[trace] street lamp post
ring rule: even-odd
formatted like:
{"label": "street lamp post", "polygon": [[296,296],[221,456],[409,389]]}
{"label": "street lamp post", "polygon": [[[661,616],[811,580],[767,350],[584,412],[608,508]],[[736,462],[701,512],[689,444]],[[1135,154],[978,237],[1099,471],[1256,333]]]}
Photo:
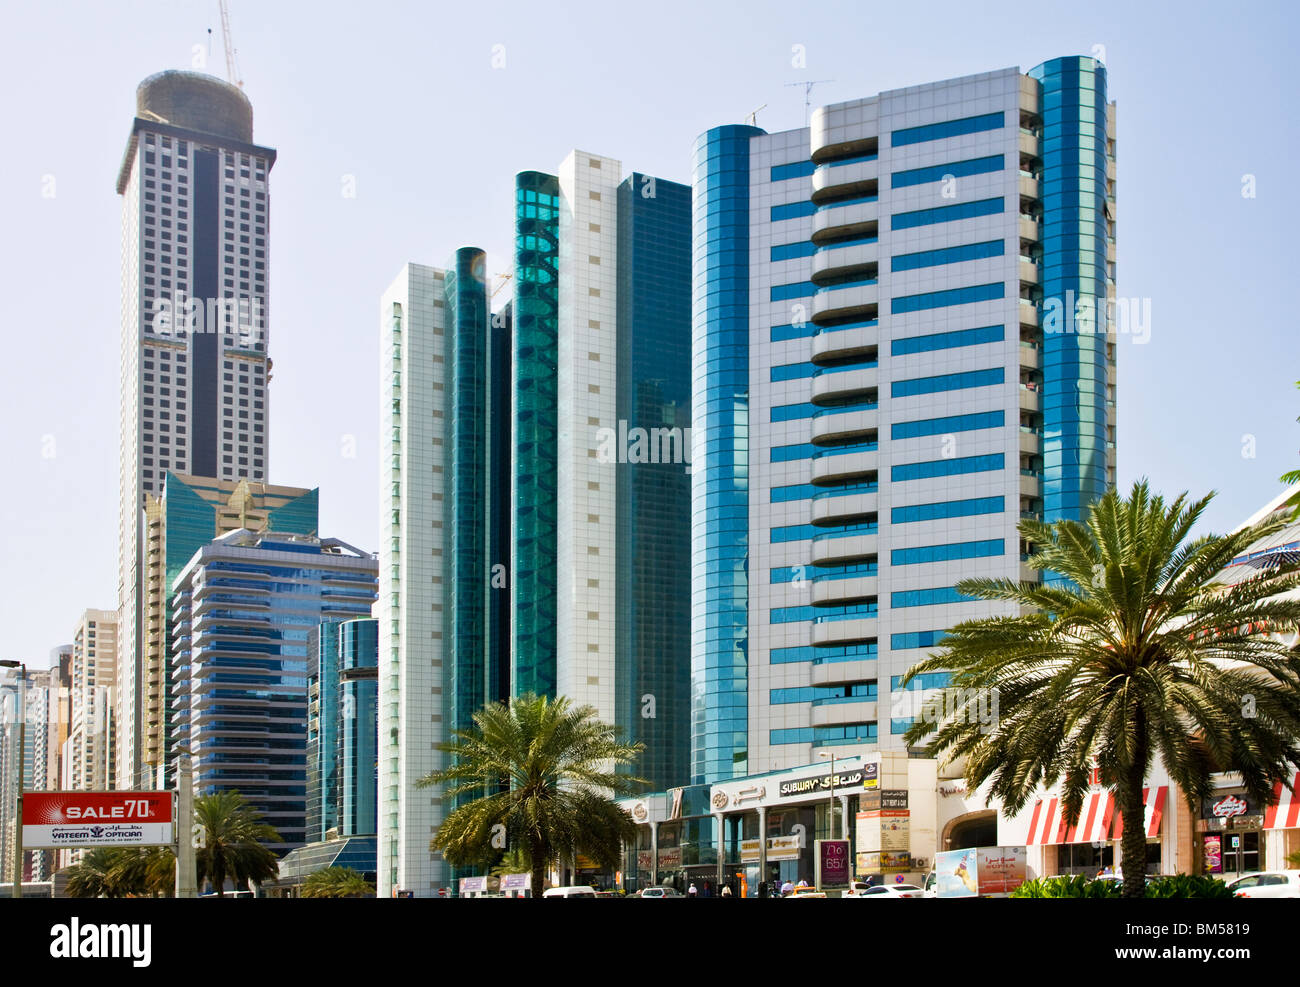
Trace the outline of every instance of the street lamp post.
{"label": "street lamp post", "polygon": [[19,735],[17,761],[17,790],[15,825],[15,847],[13,888],[12,898],[22,898],[22,865],[23,861],[22,820],[23,790],[23,762],[25,755],[25,682],[27,673],[25,663],[15,660],[0,660],[0,667],[19,668],[19,690],[18,709]]}

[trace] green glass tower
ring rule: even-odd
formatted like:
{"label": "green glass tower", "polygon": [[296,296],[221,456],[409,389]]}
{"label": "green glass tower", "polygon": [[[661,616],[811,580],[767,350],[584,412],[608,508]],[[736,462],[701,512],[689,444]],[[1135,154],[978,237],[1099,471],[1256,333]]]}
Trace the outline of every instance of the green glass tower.
{"label": "green glass tower", "polygon": [[489,445],[488,426],[489,313],[484,251],[466,247],[455,252],[443,282],[447,342],[445,402],[446,438],[445,492],[447,550],[444,554],[448,648],[451,656],[448,711],[452,730],[472,727],[472,714],[484,706],[487,664],[486,615],[489,572],[487,526]]}
{"label": "green glass tower", "polygon": [[557,569],[558,325],[559,320],[558,269],[560,188],[556,176],[528,171],[516,177],[515,241],[512,346],[514,392],[513,396],[511,552],[514,570],[511,585],[511,611],[514,623],[511,662],[511,694],[533,693],[555,695],[556,675]]}

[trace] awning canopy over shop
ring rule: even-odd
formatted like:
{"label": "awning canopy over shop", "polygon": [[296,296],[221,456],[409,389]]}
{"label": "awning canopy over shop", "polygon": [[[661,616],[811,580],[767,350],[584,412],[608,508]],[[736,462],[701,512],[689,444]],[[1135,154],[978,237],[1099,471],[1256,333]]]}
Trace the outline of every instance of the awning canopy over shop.
{"label": "awning canopy over shop", "polygon": [[[1085,797],[1077,823],[1072,826],[1067,823],[1059,797],[1040,798],[1035,805],[1030,819],[1026,845],[1044,845],[1103,842],[1120,838],[1123,830],[1122,820],[1111,792],[1094,792]],[[1143,789],[1144,818],[1146,837],[1151,838],[1159,835],[1164,806],[1167,795],[1167,786]]]}
{"label": "awning canopy over shop", "polygon": [[1264,821],[1264,829],[1286,829],[1300,827],[1300,771],[1298,771],[1292,780],[1293,791],[1288,790],[1280,780],[1274,787],[1275,802],[1265,810]]}

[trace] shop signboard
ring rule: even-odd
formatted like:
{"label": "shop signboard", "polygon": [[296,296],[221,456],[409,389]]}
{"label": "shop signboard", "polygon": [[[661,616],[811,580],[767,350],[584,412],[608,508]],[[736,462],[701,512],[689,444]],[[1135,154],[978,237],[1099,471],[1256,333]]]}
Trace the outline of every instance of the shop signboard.
{"label": "shop signboard", "polygon": [[164,791],[128,791],[106,792],[55,791],[24,793],[22,803],[22,845],[28,849],[130,846],[164,846],[174,844],[173,820],[173,793]]}
{"label": "shop signboard", "polygon": [[907,853],[910,849],[910,812],[906,809],[881,809],[880,814],[880,828],[879,845],[881,850],[893,853]]}
{"label": "shop signboard", "polygon": [[[847,794],[848,789],[858,786],[864,782],[864,769],[855,769],[850,771],[798,779],[782,782],[779,787],[778,793],[781,798],[785,798],[802,795],[829,792],[833,789]],[[871,769],[876,765],[869,765]]]}
{"label": "shop signboard", "polygon": [[460,893],[462,896],[473,893],[485,893],[488,889],[488,880],[486,876],[481,876],[477,877],[464,877],[460,879]]}
{"label": "shop signboard", "polygon": [[661,871],[670,870],[676,870],[681,868],[682,855],[680,846],[670,848],[660,848],[658,851],[658,866]]}
{"label": "shop signboard", "polygon": [[1244,793],[1230,793],[1224,795],[1203,799],[1203,818],[1210,819],[1231,819],[1236,817],[1249,815],[1250,805]]}
{"label": "shop signboard", "polygon": [[862,772],[863,776],[863,790],[874,790],[878,788],[879,784],[879,764],[874,762],[864,765]]}
{"label": "shop signboard", "polygon": [[[797,835],[768,837],[767,861],[795,860],[799,859],[802,843],[801,837]],[[740,841],[741,862],[752,864],[759,863],[759,839],[753,838]]]}
{"label": "shop signboard", "polygon": [[883,872],[892,871],[907,871],[912,869],[912,862],[910,852],[899,852],[881,851],[880,856],[879,870]]}
{"label": "shop signboard", "polygon": [[654,869],[654,852],[651,850],[637,850],[637,866],[639,871],[648,873]]}
{"label": "shop signboard", "polygon": [[816,884],[819,889],[838,888],[848,887],[850,878],[850,857],[849,840],[816,840]]}
{"label": "shop signboard", "polygon": [[880,792],[880,809],[887,810],[908,809],[908,792],[905,790],[885,790]]}
{"label": "shop signboard", "polygon": [[524,890],[529,888],[531,884],[531,874],[525,873],[521,874],[506,874],[501,877],[500,890],[505,891],[511,891]]}

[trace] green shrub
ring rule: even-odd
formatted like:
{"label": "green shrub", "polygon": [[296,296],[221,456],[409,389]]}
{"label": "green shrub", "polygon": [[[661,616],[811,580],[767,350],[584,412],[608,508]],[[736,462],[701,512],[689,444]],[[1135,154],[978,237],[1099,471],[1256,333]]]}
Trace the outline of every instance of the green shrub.
{"label": "green shrub", "polygon": [[[1119,881],[1092,879],[1082,875],[1067,877],[1041,878],[1026,882],[1009,896],[1015,898],[1122,898],[1122,887]],[[1145,897],[1165,899],[1201,899],[1232,898],[1223,880],[1207,876],[1178,874],[1153,878],[1147,884]]]}
{"label": "green shrub", "polygon": [[1208,876],[1179,874],[1152,879],[1146,889],[1146,898],[1188,898],[1205,899],[1228,898],[1234,897],[1223,880]]}
{"label": "green shrub", "polygon": [[1068,877],[1038,878],[1024,883],[1009,896],[1015,898],[1120,898],[1120,887],[1114,882],[1091,879],[1082,874]]}

